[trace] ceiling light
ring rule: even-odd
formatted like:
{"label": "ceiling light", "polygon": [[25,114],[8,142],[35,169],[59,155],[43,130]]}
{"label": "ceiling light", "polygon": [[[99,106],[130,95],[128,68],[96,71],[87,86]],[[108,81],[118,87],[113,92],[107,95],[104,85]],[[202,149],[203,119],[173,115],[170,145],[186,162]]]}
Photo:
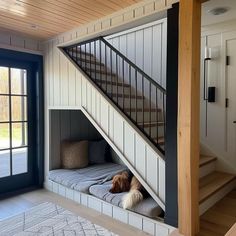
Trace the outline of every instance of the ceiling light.
{"label": "ceiling light", "polygon": [[214,8],[208,11],[208,13],[212,14],[213,15],[220,15],[225,13],[229,11],[229,8],[225,7],[216,7],[218,8]]}

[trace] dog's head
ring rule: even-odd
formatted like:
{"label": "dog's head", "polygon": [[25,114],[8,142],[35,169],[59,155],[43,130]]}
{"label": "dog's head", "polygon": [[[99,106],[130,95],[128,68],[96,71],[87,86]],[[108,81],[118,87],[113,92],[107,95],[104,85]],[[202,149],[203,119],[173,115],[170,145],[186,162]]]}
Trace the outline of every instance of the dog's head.
{"label": "dog's head", "polygon": [[112,187],[109,191],[112,193],[119,193],[129,191],[130,187],[129,178],[128,174],[125,170],[125,172],[123,172],[114,176],[112,180]]}

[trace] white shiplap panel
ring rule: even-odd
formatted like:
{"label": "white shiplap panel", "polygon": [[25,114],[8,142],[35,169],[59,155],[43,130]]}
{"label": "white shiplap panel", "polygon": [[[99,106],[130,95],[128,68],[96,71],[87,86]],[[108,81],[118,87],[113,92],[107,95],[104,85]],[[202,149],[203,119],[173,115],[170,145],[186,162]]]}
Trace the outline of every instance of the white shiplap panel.
{"label": "white shiplap panel", "polygon": [[0,30],[0,44],[5,45],[10,45],[11,41],[10,36],[8,33],[4,32],[1,32]]}
{"label": "white shiplap panel", "polygon": [[36,51],[39,50],[39,42],[37,40],[29,39],[25,39],[25,48],[27,49]]}
{"label": "white shiplap panel", "polygon": [[61,103],[60,105],[64,106],[68,106],[69,104],[69,83],[68,74],[69,76],[68,70],[68,66],[69,62],[67,58],[61,52],[59,53],[60,61],[60,66],[61,88]]}
{"label": "white shiplap panel", "polygon": [[76,104],[76,70],[74,66],[70,62],[69,65],[68,71],[69,77],[68,75],[69,83],[69,106],[75,106]]}
{"label": "white shiplap panel", "polygon": [[146,175],[146,148],[145,143],[140,137],[136,135],[136,145],[135,143],[136,149],[135,148],[136,158],[136,164],[135,166],[137,170],[144,179],[145,179]]}
{"label": "white shiplap panel", "polygon": [[108,106],[109,106],[107,101],[105,99],[101,99],[100,105],[101,104],[100,108],[101,110],[100,109],[101,115],[101,123],[100,121],[101,127],[106,134],[108,135],[109,121],[109,115]]}
{"label": "white shiplap panel", "polygon": [[112,141],[114,138],[114,111],[111,105],[109,105],[109,137]]}
{"label": "white shiplap panel", "polygon": [[147,177],[146,175],[147,180],[150,185],[151,189],[152,188],[157,194],[159,190],[158,185],[158,174],[159,170],[158,159],[155,153],[149,148],[147,148],[146,161],[147,159]]}
{"label": "white shiplap panel", "polygon": [[79,106],[77,107],[81,106],[82,90],[82,77],[81,73],[77,70],[76,71],[76,78],[75,83],[76,83],[75,87],[76,89],[75,91],[76,95],[75,93],[76,99],[75,97],[76,101],[76,106]]}
{"label": "white shiplap panel", "polygon": [[91,114],[92,108],[92,88],[90,83],[87,83],[86,90],[87,90],[86,99],[87,100],[86,104],[87,106],[86,105],[87,110],[91,115],[92,113]]}
{"label": "white shiplap panel", "polygon": [[135,135],[133,129],[126,123],[125,122],[124,129],[124,152],[125,156],[129,159],[129,161],[133,166],[135,163]]}
{"label": "white shiplap panel", "polygon": [[48,70],[49,74],[49,87],[50,91],[49,96],[49,105],[52,106],[54,105],[54,77],[53,73],[54,69],[53,64],[53,43],[51,42],[50,41],[48,47],[49,53],[48,51],[49,57],[48,64],[49,72]]}
{"label": "white shiplap panel", "polygon": [[114,132],[114,141],[121,152],[123,152],[123,141],[124,137],[123,126],[124,122],[120,115],[116,112],[114,112],[114,122],[113,126]]}
{"label": "white shiplap panel", "polygon": [[87,108],[87,81],[83,78],[81,82],[82,82],[82,87],[81,85],[82,89],[82,95],[81,100],[82,98],[81,105],[86,108]]}
{"label": "white shiplap panel", "polygon": [[118,220],[122,222],[127,224],[128,222],[128,216],[127,212],[126,212],[121,209],[117,207],[113,207],[113,218]]}
{"label": "white shiplap panel", "polygon": [[92,106],[91,111],[92,117],[96,117],[96,91],[93,87],[91,93],[91,98]]}
{"label": "white shiplap panel", "polygon": [[101,118],[101,101],[100,103],[101,99],[101,95],[97,92],[96,93],[96,118],[95,119],[98,124],[100,124]]}
{"label": "white shiplap panel", "polygon": [[61,105],[61,85],[60,66],[60,62],[59,49],[57,48],[58,40],[54,40],[53,43],[53,76],[54,78],[53,89],[49,92],[54,94],[54,106],[58,106]]}
{"label": "white shiplap panel", "polygon": [[25,40],[24,38],[17,35],[11,35],[11,45],[13,45],[15,47],[21,48],[25,48]]}
{"label": "white shiplap panel", "polygon": [[150,23],[125,31],[106,37],[109,42],[126,56],[139,67],[156,81],[165,87],[166,72],[166,66],[165,68],[166,60],[166,52],[167,26],[166,19],[162,19],[155,22]]}
{"label": "white shiplap panel", "polygon": [[143,221],[142,217],[135,214],[133,214],[130,212],[129,211],[128,224],[141,230],[142,230],[143,226]]}
{"label": "white shiplap panel", "polygon": [[162,27],[162,48],[161,46],[162,50],[162,68],[161,66],[162,72],[162,85],[165,89],[166,87],[166,69],[167,53],[167,21],[164,21]]}
{"label": "white shiplap panel", "polygon": [[159,160],[158,165],[159,163],[159,170],[158,183],[159,195],[160,197],[163,201],[164,203],[165,199],[165,182],[166,184],[165,177],[165,162],[163,160],[157,159]]}

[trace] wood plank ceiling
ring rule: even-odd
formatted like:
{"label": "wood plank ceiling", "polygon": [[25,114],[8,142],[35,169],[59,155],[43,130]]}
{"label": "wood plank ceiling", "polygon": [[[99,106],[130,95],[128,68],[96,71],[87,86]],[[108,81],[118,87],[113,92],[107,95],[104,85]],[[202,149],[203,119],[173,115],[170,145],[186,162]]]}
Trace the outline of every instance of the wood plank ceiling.
{"label": "wood plank ceiling", "polygon": [[143,0],[0,0],[0,28],[2,28],[19,32],[42,39],[46,39],[54,36],[60,33],[65,32],[79,26],[90,22],[105,16]]}

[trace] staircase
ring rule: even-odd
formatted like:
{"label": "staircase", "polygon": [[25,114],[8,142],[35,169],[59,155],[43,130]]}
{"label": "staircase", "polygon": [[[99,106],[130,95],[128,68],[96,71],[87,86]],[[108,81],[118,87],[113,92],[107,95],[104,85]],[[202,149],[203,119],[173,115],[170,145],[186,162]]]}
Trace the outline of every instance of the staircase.
{"label": "staircase", "polygon": [[200,215],[201,215],[205,212],[218,201],[222,198],[228,193],[235,187],[236,177],[235,175],[223,172],[217,171],[215,169],[217,158],[208,156],[201,156],[200,159],[200,166],[199,195]]}
{"label": "staircase", "polygon": [[112,103],[142,132],[149,141],[157,147],[163,155],[165,151],[165,107],[166,91],[139,68],[104,39],[104,38],[100,37],[95,39],[76,44],[62,49],[78,68],[83,71],[92,82],[96,84],[106,97],[109,98]]}

